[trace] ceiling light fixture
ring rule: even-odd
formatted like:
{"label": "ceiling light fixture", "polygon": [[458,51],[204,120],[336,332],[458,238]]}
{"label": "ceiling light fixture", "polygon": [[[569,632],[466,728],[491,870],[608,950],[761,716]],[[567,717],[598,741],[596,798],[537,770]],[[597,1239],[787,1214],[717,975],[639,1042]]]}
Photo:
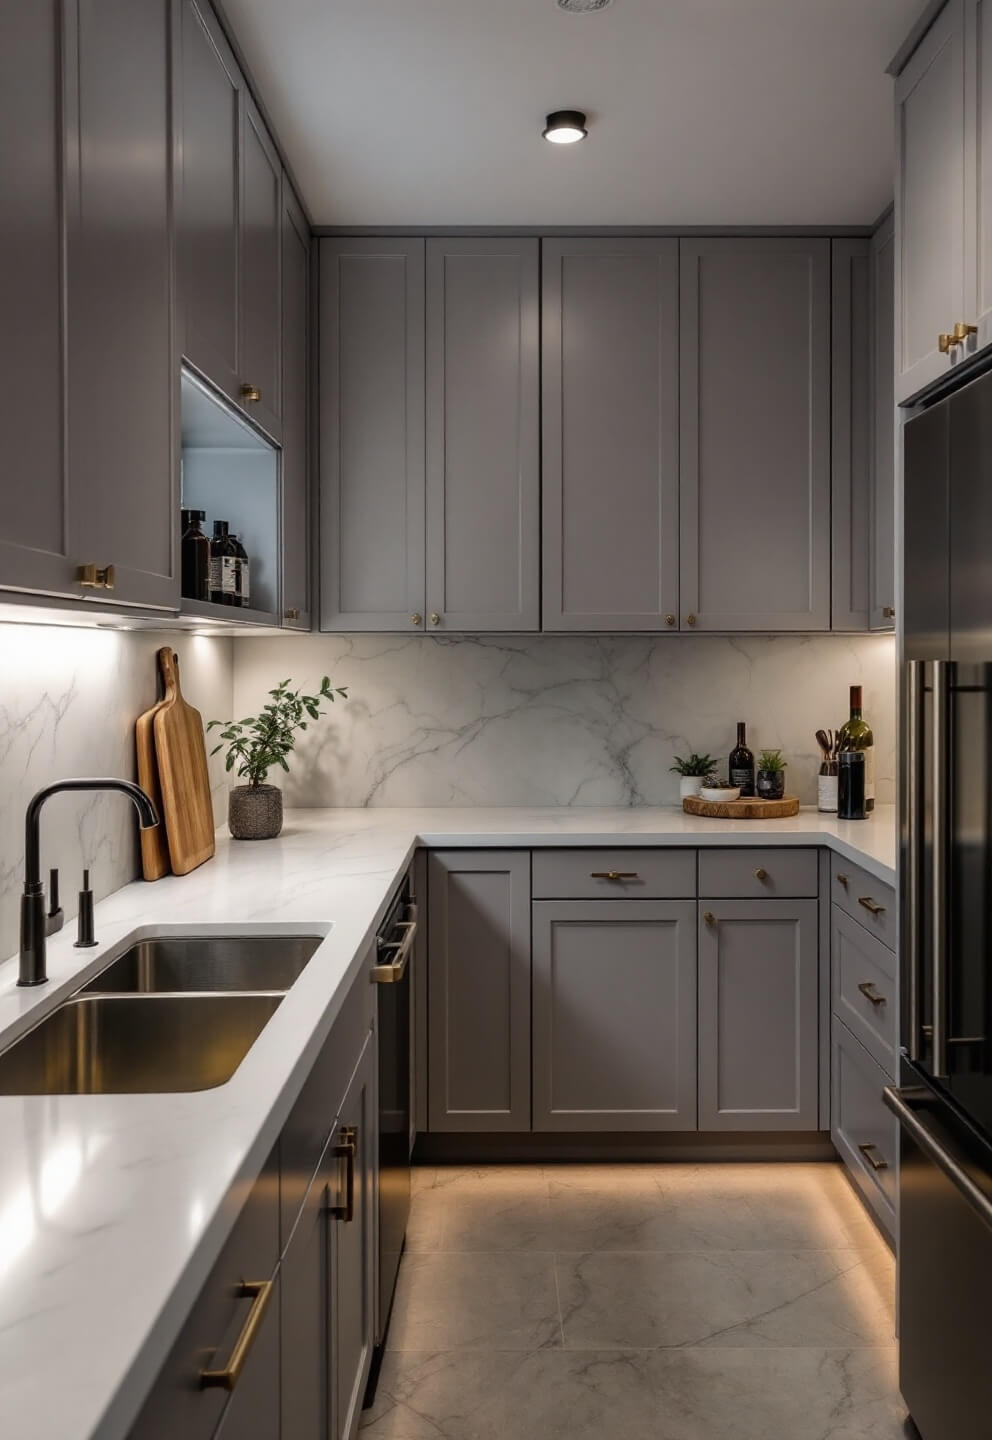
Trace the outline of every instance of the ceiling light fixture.
{"label": "ceiling light fixture", "polygon": [[560,110],[548,114],[546,118],[546,127],[542,133],[544,138],[550,142],[558,144],[571,144],[585,138],[587,134],[585,113],[577,110]]}
{"label": "ceiling light fixture", "polygon": [[558,8],[568,13],[582,14],[593,13],[606,8],[613,0],[557,0]]}

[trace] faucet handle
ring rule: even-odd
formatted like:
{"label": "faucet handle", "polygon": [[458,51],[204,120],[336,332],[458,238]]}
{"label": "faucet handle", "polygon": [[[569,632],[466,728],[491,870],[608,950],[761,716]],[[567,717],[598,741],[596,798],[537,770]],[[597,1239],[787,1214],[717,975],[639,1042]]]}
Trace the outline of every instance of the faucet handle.
{"label": "faucet handle", "polygon": [[59,872],[57,868],[51,868],[49,874],[49,905],[45,922],[45,935],[50,935],[62,929],[64,922],[64,913],[60,905],[59,888]]}

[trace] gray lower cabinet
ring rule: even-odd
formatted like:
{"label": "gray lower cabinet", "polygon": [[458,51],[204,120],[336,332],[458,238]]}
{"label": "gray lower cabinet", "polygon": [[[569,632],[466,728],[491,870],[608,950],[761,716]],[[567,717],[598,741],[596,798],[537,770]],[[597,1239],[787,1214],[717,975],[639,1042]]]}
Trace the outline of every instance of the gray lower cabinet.
{"label": "gray lower cabinet", "polygon": [[[727,631],[812,631],[830,629],[830,242],[824,239],[780,238],[689,238],[680,241],[680,585],[682,629]],[[774,564],[761,560],[774,534]]]}
{"label": "gray lower cabinet", "polygon": [[846,1165],[851,1179],[889,1237],[894,1239],[898,1198],[898,1122],[882,1101],[882,1091],[892,1081],[838,1017],[834,1014],[832,1033],[832,1066],[831,1139]]}
{"label": "gray lower cabinet", "polygon": [[696,906],[693,900],[623,900],[538,901],[533,904],[533,1123],[534,1131],[580,1131],[695,1130],[696,1122]]}
{"label": "gray lower cabinet", "polygon": [[426,399],[427,491],[426,610],[431,628],[476,631],[538,630],[540,626],[539,281],[538,241],[534,239],[428,239],[426,285],[427,394]]}
{"label": "gray lower cabinet", "polygon": [[528,1131],[531,1125],[531,1000],[530,855],[527,851],[434,851],[429,858],[429,1044],[428,1111],[431,1131]]}
{"label": "gray lower cabinet", "polygon": [[708,900],[699,903],[698,956],[698,1124],[701,1131],[817,1130],[818,1124],[819,1013],[818,942],[818,901],[810,899],[783,900]]}
{"label": "gray lower cabinet", "polygon": [[678,242],[674,240],[581,238],[543,241],[542,422],[543,448],[543,627],[547,630],[657,630],[677,627],[679,606],[678,293]]}
{"label": "gray lower cabinet", "polygon": [[[279,1306],[281,1276],[277,1273],[272,1280],[271,1297],[252,1344],[251,1354],[239,1378],[215,1435],[216,1440],[276,1440],[280,1435],[280,1339]],[[313,1430],[312,1435],[317,1436],[321,1433]]]}
{"label": "gray lower cabinet", "polygon": [[312,333],[311,310],[312,293],[310,228],[299,204],[287,183],[283,192],[282,255],[282,440],[281,473],[282,501],[282,622],[287,627],[309,631],[311,624],[311,572],[309,523],[310,449],[309,363]]}
{"label": "gray lower cabinet", "polygon": [[302,1205],[280,1267],[281,1286],[280,1301],[281,1356],[279,1389],[281,1405],[279,1440],[322,1440],[327,1435],[331,1396],[329,1274],[329,1182],[337,1181],[336,1166],[329,1153],[337,1144],[337,1131],[335,1127]]}
{"label": "gray lower cabinet", "polygon": [[967,213],[964,24],[963,0],[948,0],[895,82],[896,169],[895,198],[896,235],[895,288],[897,297],[896,332],[895,398],[898,404],[947,374],[965,359],[970,347],[959,344],[941,348],[940,336],[953,332],[955,324],[972,320],[967,310],[970,289],[965,271]]}
{"label": "gray lower cabinet", "polygon": [[[375,1233],[375,1179],[378,1149],[376,1134],[376,1048],[370,1039],[366,1044],[342,1104],[333,1155],[339,1166],[338,1185],[330,1188],[332,1224],[329,1240],[330,1289],[331,1434],[335,1440],[352,1440],[357,1431],[371,1362],[374,1339]],[[358,983],[370,983],[362,976]]]}
{"label": "gray lower cabinet", "polygon": [[873,426],[872,325],[872,257],[870,240],[866,238],[832,241],[831,388],[832,597],[831,628],[835,630],[864,630],[868,628],[870,581],[870,524]]}
{"label": "gray lower cabinet", "polygon": [[425,624],[424,289],[424,240],[383,239],[320,240],[319,350],[320,400],[320,626],[322,630],[423,632]]}

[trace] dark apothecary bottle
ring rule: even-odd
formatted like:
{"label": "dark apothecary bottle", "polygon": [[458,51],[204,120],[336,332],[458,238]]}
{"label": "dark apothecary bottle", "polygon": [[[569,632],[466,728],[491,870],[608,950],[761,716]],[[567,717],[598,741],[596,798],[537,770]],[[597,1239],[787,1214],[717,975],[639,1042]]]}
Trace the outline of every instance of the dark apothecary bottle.
{"label": "dark apothecary bottle", "polygon": [[227,521],[215,520],[213,527],[213,537],[210,547],[210,598],[213,603],[233,606],[238,604],[237,585],[238,558],[235,546],[228,533],[229,527]]}
{"label": "dark apothecary bottle", "polygon": [[729,778],[731,786],[738,786],[742,797],[746,798],[755,796],[755,764],[753,754],[746,744],[746,722],[737,722],[737,742],[729,757]]}
{"label": "dark apothecary bottle", "polygon": [[243,544],[237,535],[231,535],[231,540],[235,548],[237,561],[236,583],[237,587],[237,604],[243,607],[249,607],[251,602],[250,595],[250,565],[247,553]]}
{"label": "dark apothecary bottle", "polygon": [[203,510],[183,509],[181,513],[182,536],[181,543],[181,592],[184,597],[202,601],[208,600],[210,596],[210,567],[211,549],[210,542],[199,526],[205,517]]}

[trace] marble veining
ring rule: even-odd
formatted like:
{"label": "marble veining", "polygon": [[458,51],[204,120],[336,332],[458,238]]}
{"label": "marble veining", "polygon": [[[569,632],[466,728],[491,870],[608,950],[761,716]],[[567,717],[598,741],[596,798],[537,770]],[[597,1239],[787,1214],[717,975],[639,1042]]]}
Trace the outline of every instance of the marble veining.
{"label": "marble veining", "polygon": [[322,635],[236,641],[235,709],[247,715],[272,685],[286,676],[314,686],[324,672],[351,689],[351,699],[305,737],[285,784],[287,803],[300,806],[494,805],[593,806],[672,804],[678,797],[677,779],[668,770],[676,753],[709,751],[726,764],[738,719],[747,720],[750,748],[782,747],[788,756],[788,785],[806,804],[815,802],[818,755],[813,733],[818,726],[838,726],[847,716],[848,685],[861,682],[876,737],[878,799],[895,799],[895,650],[890,636],[522,636]]}

